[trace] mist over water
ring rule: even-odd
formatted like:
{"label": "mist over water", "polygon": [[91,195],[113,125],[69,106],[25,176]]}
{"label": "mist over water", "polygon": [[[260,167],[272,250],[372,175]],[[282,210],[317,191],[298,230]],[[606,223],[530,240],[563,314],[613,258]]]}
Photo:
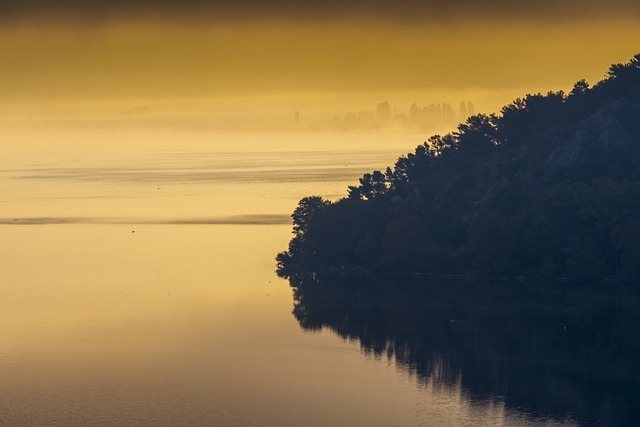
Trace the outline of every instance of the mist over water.
{"label": "mist over water", "polygon": [[3,337],[0,347],[0,425],[85,425],[90,424],[264,426],[389,425],[490,425],[575,425],[570,419],[541,418],[507,406],[501,397],[476,399],[459,384],[441,384],[421,379],[391,360],[363,350],[359,344],[326,330],[305,331],[292,314],[294,302],[288,282],[275,276],[274,254],[286,248],[290,235],[289,215],[301,197],[312,194],[335,199],[346,195],[346,187],[364,173],[393,163],[397,156],[423,141],[418,137],[379,135],[252,135],[95,133],[86,132],[23,134],[3,145],[0,163],[0,259],[0,325]]}
{"label": "mist over water", "polygon": [[[427,309],[402,296],[365,292],[328,280],[326,288],[300,287],[275,275],[275,254],[286,249],[291,237],[291,215],[301,197],[313,195],[336,201],[365,173],[386,168],[434,134],[451,131],[472,112],[490,114],[527,93],[569,90],[581,78],[593,85],[606,75],[609,64],[625,61],[637,52],[639,7],[633,2],[542,1],[523,6],[522,2],[414,1],[291,2],[287,0],[242,2],[137,0],[101,2],[0,1],[0,276],[0,426],[162,425],[213,426],[537,426],[602,425],[599,414],[616,413],[621,388],[603,392],[617,402],[598,406],[569,380],[540,364],[479,344],[481,358],[470,349],[475,342],[535,351],[543,332],[522,336],[517,326],[529,320],[509,312],[505,323],[480,310],[473,318],[489,322],[466,327],[451,301],[427,298]],[[599,382],[638,366],[624,363],[588,365]],[[550,397],[557,389],[574,401],[559,408]],[[635,317],[632,303],[622,317],[606,318],[613,326]],[[425,313],[444,323],[417,322]],[[473,295],[462,285],[462,298]],[[611,350],[608,340],[598,349]]]}

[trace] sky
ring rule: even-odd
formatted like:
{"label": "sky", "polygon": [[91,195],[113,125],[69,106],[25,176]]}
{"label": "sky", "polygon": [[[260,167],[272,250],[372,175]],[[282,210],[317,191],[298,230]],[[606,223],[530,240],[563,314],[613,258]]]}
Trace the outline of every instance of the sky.
{"label": "sky", "polygon": [[75,22],[105,22],[110,20],[131,19],[140,21],[161,20],[192,22],[234,21],[251,19],[325,21],[335,19],[365,19],[396,20],[407,22],[427,23],[437,20],[451,21],[504,20],[534,20],[572,21],[576,19],[602,17],[634,19],[640,17],[640,5],[632,0],[610,0],[606,2],[599,0],[539,0],[535,2],[514,0],[490,0],[486,1],[466,0],[439,1],[435,0],[327,0],[302,2],[298,0],[225,0],[221,1],[187,0],[114,0],[106,1],[60,0],[53,2],[46,0],[5,0],[0,7],[4,22],[9,24],[21,21],[46,20]]}
{"label": "sky", "polygon": [[540,1],[400,0],[392,1],[370,0],[300,2],[292,0],[207,1],[117,0],[108,2],[3,0],[0,7],[0,113],[5,117],[99,114],[121,115],[148,106],[154,115],[195,117],[199,114],[233,120],[241,127],[244,119],[269,121],[278,116],[290,118],[294,111],[301,111],[303,117],[321,117],[374,108],[382,100],[406,110],[413,101],[419,103],[474,101],[477,111],[491,113],[518,96],[551,90],[570,90],[574,82],[584,78],[593,84],[604,77],[611,63],[625,62],[640,50],[640,3],[636,1]]}

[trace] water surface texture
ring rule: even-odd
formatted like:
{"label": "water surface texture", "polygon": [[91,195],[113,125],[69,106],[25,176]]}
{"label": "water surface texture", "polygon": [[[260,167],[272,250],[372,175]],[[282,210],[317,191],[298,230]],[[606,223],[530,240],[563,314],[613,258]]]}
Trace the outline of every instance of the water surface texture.
{"label": "water surface texture", "polygon": [[[334,199],[347,193],[345,188],[365,172],[391,165],[397,156],[421,142],[413,137],[363,139],[360,150],[334,136],[318,144],[320,137],[288,135],[265,150],[251,137],[186,135],[123,140],[121,135],[74,134],[50,144],[46,132],[27,138],[20,135],[3,144],[0,181],[0,425],[17,426],[37,425],[346,426],[442,426],[455,425],[536,426],[577,425],[599,421],[575,412],[579,405],[549,408],[533,389],[530,400],[521,387],[516,405],[503,387],[479,387],[481,366],[499,367],[489,354],[452,365],[454,369],[418,367],[423,359],[437,365],[432,352],[452,353],[454,347],[436,342],[419,348],[430,352],[428,359],[367,343],[367,319],[355,319],[358,332],[348,333],[353,316],[340,299],[322,299],[335,309],[326,315],[306,323],[302,310],[318,311],[316,299],[305,306],[286,280],[276,277],[274,255],[285,248],[291,236],[289,216],[300,198],[311,193]],[[389,330],[374,337],[403,336],[401,331]],[[396,342],[411,348],[410,337]],[[369,327],[392,328],[384,322]],[[416,337],[439,337],[436,332]]]}

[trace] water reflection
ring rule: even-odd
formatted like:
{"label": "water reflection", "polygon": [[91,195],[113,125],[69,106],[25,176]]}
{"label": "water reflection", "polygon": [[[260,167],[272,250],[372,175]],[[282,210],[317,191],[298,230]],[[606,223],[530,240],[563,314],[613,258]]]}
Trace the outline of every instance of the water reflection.
{"label": "water reflection", "polygon": [[631,425],[640,415],[640,343],[637,328],[640,317],[640,292],[630,286],[522,283],[484,283],[468,281],[421,281],[395,278],[345,277],[307,273],[297,273],[288,278],[294,291],[294,315],[304,329],[313,330],[327,328],[347,340],[357,340],[366,354],[388,358],[426,383],[444,387],[461,387],[475,401],[498,399],[510,409],[529,414],[538,419],[575,420],[581,425]]}

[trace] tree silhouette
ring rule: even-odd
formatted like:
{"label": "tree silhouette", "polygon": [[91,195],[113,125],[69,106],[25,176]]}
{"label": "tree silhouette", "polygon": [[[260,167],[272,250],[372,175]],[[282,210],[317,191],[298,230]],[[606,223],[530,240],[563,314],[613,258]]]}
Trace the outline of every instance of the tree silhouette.
{"label": "tree silhouette", "polygon": [[314,196],[303,199],[293,215],[295,236],[281,265],[301,263],[311,266],[324,264],[341,265],[363,264],[372,269],[468,274],[555,276],[576,276],[586,278],[640,279],[638,215],[640,205],[640,57],[638,53],[627,64],[614,64],[605,79],[590,88],[585,80],[577,81],[569,95],[561,91],[526,95],[503,107],[499,115],[472,115],[452,133],[432,136],[412,152],[399,157],[392,168],[364,174],[357,185],[349,186],[349,197],[332,204]]}
{"label": "tree silhouette", "polygon": [[309,223],[317,211],[331,204],[329,201],[325,200],[318,196],[307,196],[300,200],[298,205],[291,216],[293,221],[293,231],[296,236],[301,237],[308,231]]}

